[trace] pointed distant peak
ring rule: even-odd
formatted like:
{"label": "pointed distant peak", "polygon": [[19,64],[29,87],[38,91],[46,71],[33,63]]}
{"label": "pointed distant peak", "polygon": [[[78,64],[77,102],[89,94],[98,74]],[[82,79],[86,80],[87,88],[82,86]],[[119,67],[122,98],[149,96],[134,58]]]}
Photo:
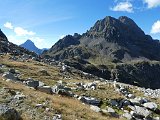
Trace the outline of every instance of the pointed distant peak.
{"label": "pointed distant peak", "polygon": [[2,41],[2,37],[4,41],[8,41],[7,37],[6,36],[1,30],[0,28],[0,36]]}
{"label": "pointed distant peak", "polygon": [[33,43],[32,40],[28,39],[29,40],[25,40],[27,41],[23,44],[27,44],[34,45],[34,41]]}
{"label": "pointed distant peak", "polygon": [[28,42],[33,43],[29,38],[26,42]]}

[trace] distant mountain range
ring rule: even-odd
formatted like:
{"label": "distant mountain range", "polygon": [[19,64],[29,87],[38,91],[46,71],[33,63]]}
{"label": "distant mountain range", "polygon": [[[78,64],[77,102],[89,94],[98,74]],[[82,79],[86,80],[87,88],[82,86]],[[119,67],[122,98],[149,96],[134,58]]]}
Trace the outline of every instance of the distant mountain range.
{"label": "distant mountain range", "polygon": [[32,51],[38,54],[38,55],[43,54],[41,53],[45,50],[49,50],[46,48],[40,49],[37,47],[35,45],[31,40],[27,40],[26,42],[20,45],[21,47],[25,48],[30,51]]}

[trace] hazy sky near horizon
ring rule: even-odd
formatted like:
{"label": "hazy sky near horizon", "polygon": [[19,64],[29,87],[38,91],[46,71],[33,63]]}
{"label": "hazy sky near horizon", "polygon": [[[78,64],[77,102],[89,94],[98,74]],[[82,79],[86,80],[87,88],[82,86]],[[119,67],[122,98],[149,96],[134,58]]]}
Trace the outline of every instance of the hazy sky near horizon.
{"label": "hazy sky near horizon", "polygon": [[117,18],[120,16],[127,16],[131,18],[143,29],[145,33],[150,35],[156,39],[160,39],[160,0],[4,0],[0,0],[1,5],[0,10],[0,27],[7,36],[9,41],[19,45],[24,42],[28,39],[31,39],[35,43],[37,47],[42,48],[49,48],[56,42],[61,38],[68,34],[80,33],[81,34],[85,32],[91,28],[97,20],[102,19],[107,16],[111,16]]}

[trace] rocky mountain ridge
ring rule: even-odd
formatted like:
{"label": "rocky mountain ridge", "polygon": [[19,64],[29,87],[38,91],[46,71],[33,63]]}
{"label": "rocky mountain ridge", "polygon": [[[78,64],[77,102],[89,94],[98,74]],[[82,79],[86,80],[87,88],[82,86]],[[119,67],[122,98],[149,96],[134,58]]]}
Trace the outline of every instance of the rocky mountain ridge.
{"label": "rocky mountain ridge", "polygon": [[159,69],[160,69],[159,63],[160,59],[160,42],[156,40],[153,40],[151,36],[145,34],[141,28],[131,19],[125,16],[118,17],[118,19],[108,16],[103,19],[97,21],[93,27],[85,33],[76,38],[74,36],[69,35],[60,40],[52,46],[53,47],[42,55],[58,60],[63,61],[67,64],[76,68],[103,78],[115,80],[116,77],[112,77],[112,72],[115,71],[117,72],[113,74],[119,75],[117,80],[121,82],[132,84],[136,84],[143,87],[159,88],[160,84],[160,73]]}

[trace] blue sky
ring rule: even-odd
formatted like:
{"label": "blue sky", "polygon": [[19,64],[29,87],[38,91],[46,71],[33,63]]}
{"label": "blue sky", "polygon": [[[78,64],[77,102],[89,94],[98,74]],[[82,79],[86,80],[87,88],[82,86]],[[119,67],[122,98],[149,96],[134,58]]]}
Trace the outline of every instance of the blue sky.
{"label": "blue sky", "polygon": [[92,27],[97,20],[102,19],[106,16],[112,16],[116,18],[120,16],[127,16],[131,18],[144,30],[146,34],[150,34],[154,38],[160,39],[160,0],[0,0],[1,5],[0,10],[0,27],[7,36],[10,41],[18,45],[24,42],[28,39],[30,39],[35,42],[36,46],[40,48],[49,48],[62,37],[68,34],[79,33],[81,34],[87,31],[91,27]]}

